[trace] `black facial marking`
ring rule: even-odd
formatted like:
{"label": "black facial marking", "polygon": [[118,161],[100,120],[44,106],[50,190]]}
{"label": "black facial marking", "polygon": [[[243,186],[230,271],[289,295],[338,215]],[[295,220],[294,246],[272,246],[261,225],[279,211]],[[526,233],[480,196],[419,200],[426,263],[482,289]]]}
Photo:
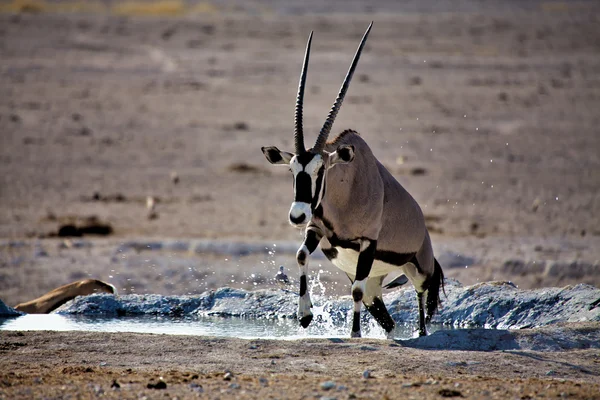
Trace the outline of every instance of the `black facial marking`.
{"label": "black facial marking", "polygon": [[317,203],[319,199],[320,190],[323,183],[325,168],[322,166],[319,170],[317,174],[316,184],[315,195],[311,203],[311,207],[313,210],[317,207]]}
{"label": "black facial marking", "polygon": [[291,214],[289,217],[291,222],[296,224],[300,224],[303,223],[306,217],[306,216],[303,212],[301,215],[297,217],[293,217]]}
{"label": "black facial marking", "polygon": [[373,304],[369,306],[366,306],[367,309],[375,319],[382,327],[388,333],[394,329],[395,323],[389,314],[382,300],[378,297],[374,297]]}
{"label": "black facial marking", "polygon": [[355,332],[360,332],[360,312],[354,312],[353,318],[353,322],[352,331]]}
{"label": "black facial marking", "polygon": [[304,167],[306,167],[307,164],[311,162],[315,155],[315,153],[306,152],[306,153],[299,154],[297,157],[298,162]]}
{"label": "black facial marking", "polygon": [[356,274],[356,280],[359,281],[367,278],[371,270],[372,265],[374,260],[377,243],[375,240],[371,240],[368,247],[363,251],[360,252],[358,259]]}
{"label": "black facial marking", "polygon": [[301,297],[305,295],[307,291],[307,279],[306,275],[301,275],[300,280],[300,295]]}
{"label": "black facial marking", "polygon": [[297,202],[312,203],[312,194],[311,187],[312,183],[311,178],[309,174],[301,170],[296,176],[295,181],[295,201]]}

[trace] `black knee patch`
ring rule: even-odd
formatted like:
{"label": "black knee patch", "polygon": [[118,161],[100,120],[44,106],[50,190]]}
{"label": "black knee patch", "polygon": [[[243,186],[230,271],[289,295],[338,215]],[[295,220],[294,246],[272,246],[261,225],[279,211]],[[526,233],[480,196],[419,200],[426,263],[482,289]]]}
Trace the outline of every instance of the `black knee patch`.
{"label": "black knee patch", "polygon": [[307,256],[306,252],[302,251],[299,251],[296,256],[296,258],[299,264],[304,265],[305,265],[306,260]]}
{"label": "black knee patch", "polygon": [[357,288],[358,289],[354,289],[352,293],[352,296],[355,302],[357,302],[362,301],[363,297],[363,293],[362,290]]}

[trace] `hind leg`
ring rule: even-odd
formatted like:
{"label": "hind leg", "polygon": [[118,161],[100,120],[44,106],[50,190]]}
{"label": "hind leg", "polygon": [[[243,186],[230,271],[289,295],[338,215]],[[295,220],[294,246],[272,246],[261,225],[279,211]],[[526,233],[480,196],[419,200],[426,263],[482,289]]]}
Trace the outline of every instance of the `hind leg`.
{"label": "hind leg", "polygon": [[366,285],[366,294],[363,298],[363,303],[366,308],[379,324],[386,332],[389,338],[390,337],[395,327],[395,323],[391,317],[382,299],[382,289],[381,285],[383,281],[384,276],[369,278]]}
{"label": "hind leg", "polygon": [[[419,322],[419,336],[423,336],[427,335],[426,326],[427,319],[425,313],[427,300],[430,296],[429,291],[432,279],[435,275],[435,271],[433,251],[428,233],[421,247],[412,259],[406,264],[402,268],[414,287],[417,293],[417,299]],[[428,312],[428,318],[430,313]]]}

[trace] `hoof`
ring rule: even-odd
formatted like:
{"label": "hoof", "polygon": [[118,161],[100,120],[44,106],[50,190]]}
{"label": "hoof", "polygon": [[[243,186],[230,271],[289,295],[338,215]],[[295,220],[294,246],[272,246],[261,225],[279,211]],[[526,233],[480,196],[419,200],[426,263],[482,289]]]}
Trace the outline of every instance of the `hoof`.
{"label": "hoof", "polygon": [[351,332],[351,337],[354,338],[360,338],[361,336],[361,332],[359,331],[356,332],[354,331]]}
{"label": "hoof", "polygon": [[300,323],[303,328],[307,328],[311,322],[313,318],[313,314],[302,317],[300,320]]}

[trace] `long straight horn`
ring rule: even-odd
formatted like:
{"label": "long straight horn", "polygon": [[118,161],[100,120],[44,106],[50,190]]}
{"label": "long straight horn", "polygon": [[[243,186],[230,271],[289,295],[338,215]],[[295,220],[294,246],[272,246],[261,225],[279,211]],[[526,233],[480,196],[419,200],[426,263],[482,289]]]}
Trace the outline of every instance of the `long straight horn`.
{"label": "long straight horn", "polygon": [[371,22],[366,31],[363,37],[342,85],[339,93],[333,105],[321,130],[314,147],[313,146],[313,151],[318,153],[322,152],[338,112],[341,107],[343,101],[353,75],[362,51],[374,22]]}
{"label": "long straight horn", "polygon": [[303,126],[303,105],[304,91],[306,82],[306,78],[309,60],[310,50],[313,33],[311,30],[307,44],[302,71],[301,72],[295,110],[295,132],[294,136],[295,142],[295,149],[297,154],[303,153],[306,151],[304,143]]}

